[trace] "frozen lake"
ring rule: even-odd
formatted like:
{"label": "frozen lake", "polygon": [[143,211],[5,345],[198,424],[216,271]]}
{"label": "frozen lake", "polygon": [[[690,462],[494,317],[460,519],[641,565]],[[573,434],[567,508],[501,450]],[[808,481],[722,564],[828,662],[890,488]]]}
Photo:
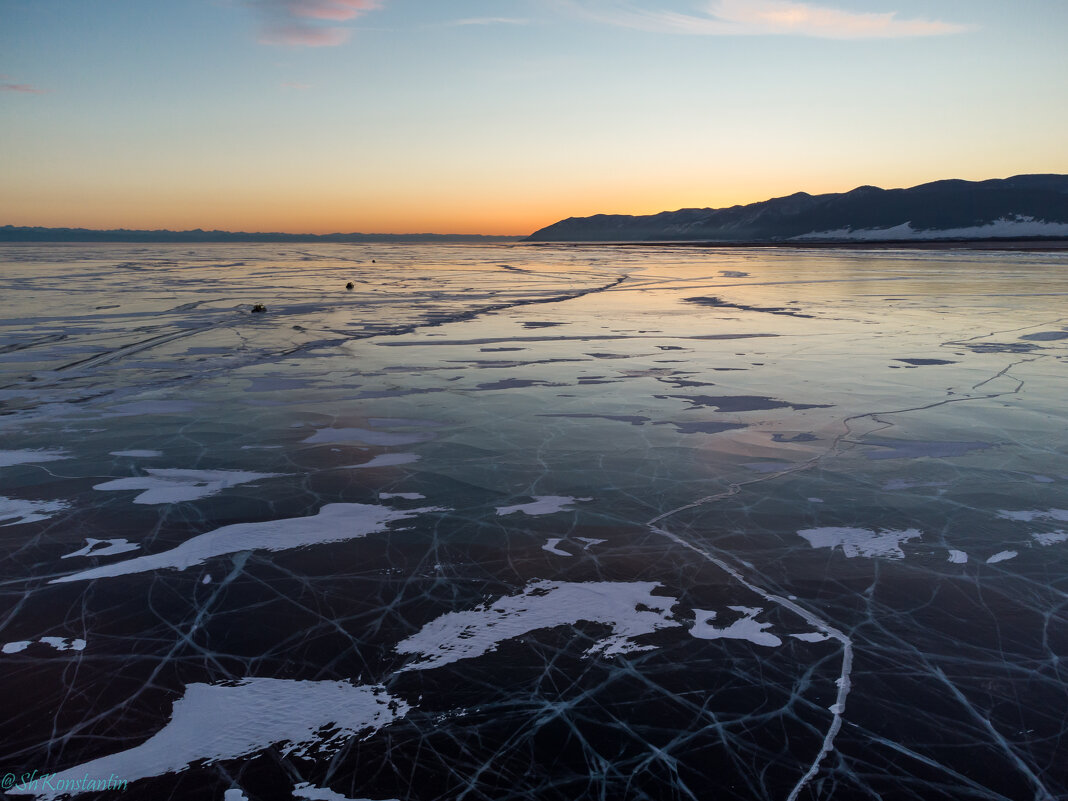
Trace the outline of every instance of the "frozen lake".
{"label": "frozen lake", "polygon": [[[808,799],[1063,799],[1068,793],[1068,254],[534,246],[8,245],[0,247],[0,606],[1,771],[54,777],[3,788],[13,797],[248,799],[707,799],[748,801]],[[73,786],[84,778],[128,781],[125,792]]]}

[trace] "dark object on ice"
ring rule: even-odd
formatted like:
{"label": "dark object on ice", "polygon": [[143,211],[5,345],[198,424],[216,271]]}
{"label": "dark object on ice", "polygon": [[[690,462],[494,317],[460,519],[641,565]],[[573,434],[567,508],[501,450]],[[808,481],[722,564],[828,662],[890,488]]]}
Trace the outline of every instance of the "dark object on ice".
{"label": "dark object on ice", "polygon": [[346,284],[346,289],[349,290],[353,290],[354,288],[354,283],[351,281]]}
{"label": "dark object on ice", "polygon": [[251,310],[251,313],[266,313],[266,307],[262,304],[255,304]]}

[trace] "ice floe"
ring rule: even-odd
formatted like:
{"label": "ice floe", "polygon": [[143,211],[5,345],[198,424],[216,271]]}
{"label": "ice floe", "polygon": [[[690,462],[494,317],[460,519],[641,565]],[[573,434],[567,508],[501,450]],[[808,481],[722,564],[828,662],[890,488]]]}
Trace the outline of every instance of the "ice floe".
{"label": "ice floe", "polygon": [[674,597],[653,595],[653,590],[661,586],[658,582],[601,582],[575,583],[541,580],[529,584],[520,595],[506,596],[484,603],[472,610],[447,613],[425,625],[422,629],[395,646],[399,653],[416,655],[419,659],[401,670],[423,670],[435,668],[465,659],[476,658],[494,650],[502,642],[519,637],[533,631],[586,621],[611,626],[612,634],[593,645],[586,653],[612,655],[648,650],[654,647],[635,642],[635,638],[664,628],[682,625],[671,617],[670,610],[678,602]]}
{"label": "ice floe", "polygon": [[324,505],[316,515],[260,522],[231,524],[194,537],[170,550],[113,563],[55,579],[51,583],[81,581],[165,569],[183,570],[217,556],[251,550],[279,551],[358,538],[385,530],[388,523],[409,518],[425,512],[441,511],[441,507],[427,507],[410,510],[399,510],[377,505],[339,503]]}
{"label": "ice floe", "polygon": [[[373,801],[370,799],[362,798],[358,799],[354,798],[349,798],[327,788],[323,788],[314,786],[307,782],[297,784],[293,788],[293,796],[304,801]],[[397,799],[382,799],[379,801],[397,801]]]}
{"label": "ice floe", "polygon": [[1056,532],[1034,533],[1030,536],[1041,546],[1048,546],[1063,542],[1068,541],[1068,532],[1062,531],[1054,531]]}
{"label": "ice floe", "polygon": [[997,553],[989,557],[986,561],[987,564],[993,564],[1012,559],[1018,556],[1018,552],[1013,550],[1006,550]]}
{"label": "ice floe", "polygon": [[113,555],[139,549],[139,545],[122,538],[114,539],[103,539],[85,538],[86,546],[76,551],[60,556],[65,559],[73,557],[86,556],[98,556]]}
{"label": "ice floe", "polygon": [[542,550],[561,556],[570,557],[573,555],[557,547],[563,540],[562,538],[549,538],[544,546],[542,546]]}
{"label": "ice floe", "polygon": [[797,531],[798,535],[808,540],[813,548],[834,548],[840,545],[846,557],[851,558],[858,556],[875,557],[905,558],[899,543],[909,540],[922,538],[922,533],[918,529],[896,530],[874,530],[852,527],[824,527]]}
{"label": "ice floe", "polygon": [[69,458],[64,450],[0,450],[0,467],[47,462]]}
{"label": "ice floe", "polygon": [[963,551],[949,549],[948,561],[951,563],[960,564],[967,563],[968,559],[967,553]]}
{"label": "ice floe", "polygon": [[569,511],[574,503],[592,501],[592,498],[578,498],[567,496],[533,496],[535,501],[528,503],[502,507],[496,507],[496,515],[501,516],[520,513],[530,516],[546,515],[562,511]]}
{"label": "ice floe", "polygon": [[[86,640],[79,638],[69,638],[50,636],[44,636],[35,641],[49,646],[58,651],[83,651],[87,645]],[[12,654],[26,650],[35,640],[6,643],[0,650],[6,654]]]}
{"label": "ice floe", "polygon": [[1031,522],[1037,520],[1046,520],[1068,522],[1068,510],[1060,509],[1050,509],[1048,510],[1037,510],[1017,511],[1001,510],[997,513],[999,517],[1020,522]]}
{"label": "ice floe", "polygon": [[775,647],[782,645],[782,639],[767,630],[773,624],[766,622],[759,622],[755,618],[764,609],[755,607],[729,606],[730,610],[742,613],[742,617],[723,628],[717,627],[711,623],[717,616],[717,612],[713,610],[694,609],[695,621],[688,633],[695,638],[711,640],[718,639],[743,639],[762,646]]}
{"label": "ice floe", "polygon": [[413,453],[392,453],[388,454],[379,454],[367,462],[360,464],[348,465],[343,469],[357,469],[396,466],[413,463],[420,460],[420,456]]}
{"label": "ice floe", "polygon": [[144,490],[132,500],[137,504],[163,504],[197,500],[216,494],[227,488],[283,475],[272,473],[258,473],[232,470],[146,469],[148,476],[139,476],[117,479],[95,485],[94,489],[103,491]]}
{"label": "ice floe", "polygon": [[7,498],[0,495],[0,527],[35,522],[48,519],[55,513],[68,508],[69,504],[62,501],[38,501]]}
{"label": "ice floe", "polygon": [[[191,684],[174,704],[170,720],[158,733],[140,745],[92,760],[53,775],[52,785],[64,784],[83,777],[117,775],[132,783],[140,779],[183,771],[194,763],[208,764],[247,756],[275,745],[282,756],[306,757],[334,751],[352,737],[377,730],[404,716],[410,708],[404,701],[390,696],[383,686],[354,685],[344,681],[300,681],[266,678],[250,678],[225,684]],[[39,787],[7,790],[12,795],[34,795],[43,801],[63,794]]]}

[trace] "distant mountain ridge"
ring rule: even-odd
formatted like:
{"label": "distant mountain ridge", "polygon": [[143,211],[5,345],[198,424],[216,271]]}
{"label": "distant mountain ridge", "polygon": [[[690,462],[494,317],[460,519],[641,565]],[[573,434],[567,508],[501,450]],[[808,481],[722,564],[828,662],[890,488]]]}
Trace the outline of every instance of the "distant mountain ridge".
{"label": "distant mountain ridge", "polygon": [[517,241],[521,237],[468,234],[390,234],[338,233],[329,234],[255,233],[197,229],[184,231],[116,229],[104,230],[73,228],[22,227],[8,225],[0,227],[0,242],[47,242],[174,243],[227,242],[272,243],[310,242],[329,243],[479,243]]}
{"label": "distant mountain ridge", "polygon": [[802,192],[761,202],[721,209],[685,209],[641,216],[605,215],[566,219],[536,231],[525,241],[705,241],[738,242],[973,239],[1012,237],[1045,237],[1068,238],[1068,175],[1038,174],[974,182],[959,180],[942,180],[906,189],[887,190],[865,185],[844,193],[812,195]]}

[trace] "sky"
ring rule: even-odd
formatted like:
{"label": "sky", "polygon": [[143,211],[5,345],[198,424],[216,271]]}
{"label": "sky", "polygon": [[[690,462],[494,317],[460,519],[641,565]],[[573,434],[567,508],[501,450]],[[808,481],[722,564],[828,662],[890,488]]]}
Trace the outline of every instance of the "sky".
{"label": "sky", "polygon": [[682,208],[731,206],[794,193],[842,192],[867,183],[893,189],[945,178],[977,180],[1026,173],[1068,173],[1068,1],[1052,0],[399,0],[0,0],[0,225],[265,231],[527,234],[565,217],[605,213],[645,214]]}

